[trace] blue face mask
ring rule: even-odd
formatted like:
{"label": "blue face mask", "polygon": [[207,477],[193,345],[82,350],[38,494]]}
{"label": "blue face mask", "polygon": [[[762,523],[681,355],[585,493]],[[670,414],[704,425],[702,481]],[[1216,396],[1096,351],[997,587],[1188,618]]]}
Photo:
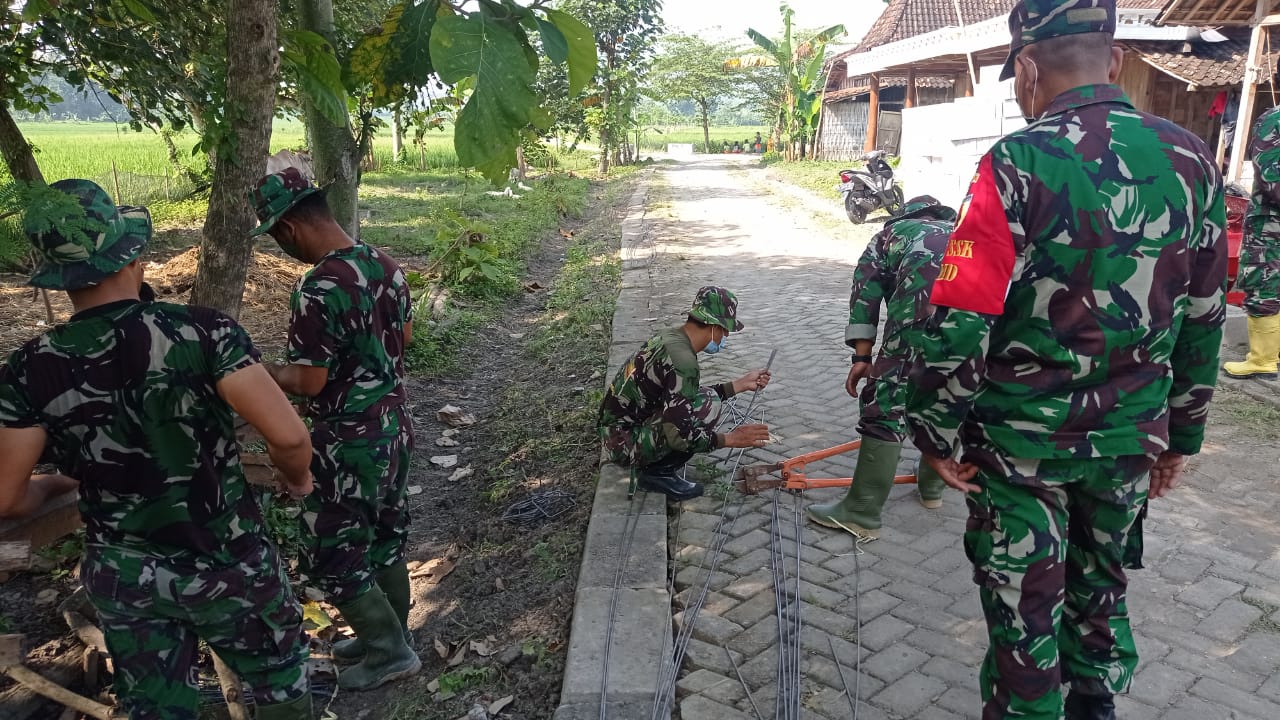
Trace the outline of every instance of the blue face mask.
{"label": "blue face mask", "polygon": [[705,347],[704,352],[712,355],[717,353],[724,349],[727,343],[727,333],[726,336],[721,338],[718,342],[713,340]]}

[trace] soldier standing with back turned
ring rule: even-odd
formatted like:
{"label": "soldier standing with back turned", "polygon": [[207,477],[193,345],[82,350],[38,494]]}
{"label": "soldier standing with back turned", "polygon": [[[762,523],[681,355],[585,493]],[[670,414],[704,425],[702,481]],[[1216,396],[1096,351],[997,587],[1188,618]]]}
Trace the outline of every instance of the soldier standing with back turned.
{"label": "soldier standing with back turned", "polygon": [[[1123,52],[1114,46],[1115,0],[1021,0],[1010,15],[1011,51],[1001,78],[1015,77],[1016,98],[1031,124],[999,141],[981,161],[930,299],[939,309],[931,322],[907,411],[915,443],[948,484],[966,491],[970,514],[964,538],[989,629],[989,646],[980,674],[984,719],[1114,719],[1114,694],[1128,690],[1138,658],[1126,604],[1125,541],[1148,497],[1160,497],[1178,483],[1185,456],[1199,452],[1215,381],[1225,304],[1226,246],[1222,180],[1211,154],[1200,140],[1172,122],[1136,111],[1116,85]],[[1064,707],[1061,685],[1071,687]]]}
{"label": "soldier standing with back turned", "polygon": [[[865,538],[879,537],[882,509],[894,484],[905,433],[904,416],[908,374],[924,325],[930,315],[929,293],[953,228],[955,211],[927,195],[908,200],[901,214],[890,219],[865,250],[854,272],[845,341],[854,351],[845,389],[850,396],[860,398],[858,431],[861,441],[852,483],[844,499],[834,503],[811,505],[807,510],[808,519],[822,526],[843,529]],[[945,484],[928,465],[921,464],[917,480],[920,501],[927,509],[940,509]],[[873,360],[871,353],[875,343],[882,302],[887,316],[878,356]],[[859,397],[857,385],[864,377],[868,379]]]}
{"label": "soldier standing with back turned", "polygon": [[1236,288],[1245,293],[1244,308],[1248,315],[1249,350],[1244,361],[1224,363],[1223,369],[1230,376],[1239,378],[1258,377],[1275,378],[1277,374],[1277,359],[1280,354],[1280,107],[1268,111],[1256,123],[1250,143],[1250,152],[1254,169],[1254,186],[1244,224],[1245,234],[1242,244]]}

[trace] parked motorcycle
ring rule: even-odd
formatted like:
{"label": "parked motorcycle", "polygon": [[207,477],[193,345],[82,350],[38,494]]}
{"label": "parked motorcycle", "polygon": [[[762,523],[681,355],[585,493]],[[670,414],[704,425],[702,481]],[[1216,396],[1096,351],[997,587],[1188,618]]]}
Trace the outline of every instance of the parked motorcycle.
{"label": "parked motorcycle", "polygon": [[840,183],[836,188],[842,195],[847,216],[852,223],[859,224],[865,221],[867,215],[880,208],[884,208],[892,215],[900,211],[904,203],[903,191],[895,184],[893,170],[886,160],[886,153],[877,149],[860,157],[866,164],[865,170],[848,169],[840,171]]}

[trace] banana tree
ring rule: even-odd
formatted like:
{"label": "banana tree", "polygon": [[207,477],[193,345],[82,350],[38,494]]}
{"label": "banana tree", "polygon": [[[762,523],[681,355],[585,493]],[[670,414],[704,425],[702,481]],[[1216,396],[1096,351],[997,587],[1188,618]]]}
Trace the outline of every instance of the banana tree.
{"label": "banana tree", "polygon": [[805,157],[807,143],[812,137],[820,114],[823,89],[822,67],[824,63],[827,44],[833,39],[846,33],[845,27],[841,24],[830,26],[803,40],[794,36],[794,11],[784,2],[780,6],[783,23],[783,36],[777,41],[754,29],[749,29],[746,34],[764,54],[757,53],[731,59],[724,64],[730,69],[774,68],[780,91],[776,108],[773,113],[775,143],[780,143],[782,133],[786,133],[789,139],[788,158]]}

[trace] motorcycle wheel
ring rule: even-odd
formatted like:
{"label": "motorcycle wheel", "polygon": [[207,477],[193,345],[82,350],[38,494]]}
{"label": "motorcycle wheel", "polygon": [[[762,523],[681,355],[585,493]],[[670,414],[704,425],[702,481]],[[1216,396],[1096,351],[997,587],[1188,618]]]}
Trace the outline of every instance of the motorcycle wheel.
{"label": "motorcycle wheel", "polygon": [[901,187],[895,186],[892,191],[891,196],[893,204],[887,209],[890,215],[897,215],[902,211],[905,204],[904,194]]}
{"label": "motorcycle wheel", "polygon": [[844,206],[849,220],[854,224],[859,224],[863,223],[866,217],[866,212],[857,201],[857,197],[854,191],[846,193],[844,199]]}

